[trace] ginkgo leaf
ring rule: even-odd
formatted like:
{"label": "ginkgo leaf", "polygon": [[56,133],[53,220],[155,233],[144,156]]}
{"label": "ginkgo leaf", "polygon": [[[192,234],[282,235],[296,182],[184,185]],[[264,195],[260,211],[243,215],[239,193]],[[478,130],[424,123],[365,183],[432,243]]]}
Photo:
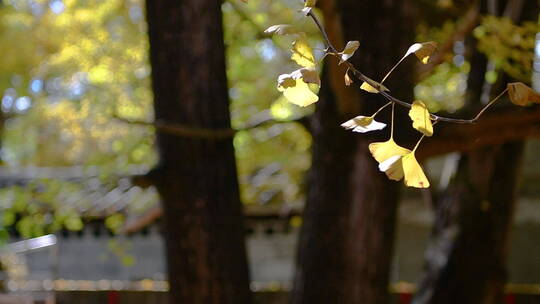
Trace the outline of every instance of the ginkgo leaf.
{"label": "ginkgo leaf", "polygon": [[384,129],[386,126],[386,124],[379,122],[375,121],[373,117],[357,116],[340,125],[346,129],[352,129],[352,131],[357,132],[364,133],[372,131]]}
{"label": "ginkgo leaf", "polygon": [[393,156],[399,155],[403,155],[407,154],[411,152],[410,150],[400,146],[396,144],[394,140],[391,137],[388,141],[384,142],[377,142],[369,144],[369,150],[377,162],[381,163]]}
{"label": "ginkgo leaf", "polygon": [[380,171],[385,173],[389,179],[397,181],[401,180],[404,176],[404,172],[402,162],[402,155],[395,155],[380,163],[379,165],[379,169]]}
{"label": "ginkgo leaf", "polygon": [[281,78],[282,74],[278,80],[278,90],[284,93],[282,94],[292,103],[304,107],[314,103],[318,101],[318,96],[312,92],[306,82],[301,78],[295,79],[291,77],[285,77]]}
{"label": "ginkgo leaf", "polygon": [[287,24],[280,24],[276,25],[273,25],[267,28],[264,32],[264,33],[268,34],[287,35],[288,35],[296,33],[296,32],[292,26]]}
{"label": "ginkgo leaf", "polygon": [[358,48],[360,44],[359,41],[349,41],[346,45],[343,51],[339,53],[340,55],[340,64],[347,60],[354,55],[355,52]]}
{"label": "ginkgo leaf", "polygon": [[433,136],[433,126],[430,118],[430,114],[425,104],[421,101],[414,101],[409,112],[409,116],[413,122],[413,128],[417,130],[427,136]]}
{"label": "ginkgo leaf", "polygon": [[298,64],[303,67],[310,68],[315,67],[315,61],[312,50],[305,38],[300,38],[293,43],[292,54],[291,59],[295,61]]}
{"label": "ginkgo leaf", "polygon": [[406,53],[405,57],[413,53],[414,53],[419,60],[424,64],[427,64],[432,53],[436,50],[437,46],[436,42],[429,41],[431,42],[417,43],[416,43],[410,46]]}
{"label": "ginkgo leaf", "polygon": [[540,94],[521,82],[516,82],[514,83],[510,83],[506,86],[509,92],[509,97],[512,103],[521,106],[525,106],[530,105],[534,103],[540,103]]}
{"label": "ginkgo leaf", "polygon": [[429,188],[430,184],[422,168],[418,162],[415,157],[414,152],[404,155],[401,159],[404,175],[404,179],[405,185],[409,187],[424,188]]}
{"label": "ginkgo leaf", "polygon": [[303,82],[316,84],[320,86],[320,79],[319,74],[317,70],[313,68],[302,68],[297,70],[296,70],[289,74],[283,74],[278,77],[278,86],[281,86],[281,83],[285,81],[290,78],[295,79],[299,79],[299,78],[303,79]]}
{"label": "ginkgo leaf", "polygon": [[344,81],[346,86],[350,86],[353,82],[353,81],[350,76],[349,77],[348,71],[347,71],[344,76]]}
{"label": "ginkgo leaf", "polygon": [[314,7],[316,4],[317,0],[306,0],[305,3],[304,7]]}
{"label": "ginkgo leaf", "polygon": [[388,91],[390,90],[383,85],[382,84],[368,78],[369,79],[369,83],[365,81],[361,84],[360,89],[364,90],[371,93],[378,93],[381,91]]}

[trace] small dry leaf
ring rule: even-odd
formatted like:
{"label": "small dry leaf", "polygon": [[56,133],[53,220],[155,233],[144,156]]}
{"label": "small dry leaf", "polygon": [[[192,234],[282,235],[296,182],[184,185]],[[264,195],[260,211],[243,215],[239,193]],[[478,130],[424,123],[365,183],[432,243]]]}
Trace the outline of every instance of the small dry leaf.
{"label": "small dry leaf", "polygon": [[350,76],[349,77],[348,71],[347,71],[344,76],[344,81],[346,86],[350,86],[353,82],[353,81]]}
{"label": "small dry leaf", "polygon": [[429,188],[430,184],[423,170],[418,162],[415,157],[414,152],[412,152],[403,156],[401,161],[403,166],[404,178],[405,185],[409,187],[422,188]]}
{"label": "small dry leaf", "polygon": [[363,82],[359,89],[361,89],[371,93],[378,93],[381,91],[388,91],[390,90],[380,83],[368,78],[369,79],[369,83],[367,82]]}
{"label": "small dry leaf", "polygon": [[429,42],[420,43],[416,43],[411,46],[408,50],[405,56],[407,56],[412,53],[414,53],[419,60],[424,64],[427,64],[432,53],[436,50],[437,46],[436,42],[429,41]]}
{"label": "small dry leaf", "polygon": [[359,41],[349,41],[346,45],[343,51],[339,53],[340,55],[340,64],[352,57],[357,49],[358,49],[360,44]]}
{"label": "small dry leaf", "polygon": [[540,103],[540,94],[521,82],[511,83],[507,84],[509,95],[511,102],[517,105],[522,106],[526,106],[530,105],[534,103]]}
{"label": "small dry leaf", "polygon": [[340,125],[346,129],[352,129],[352,131],[362,133],[366,133],[372,131],[384,129],[386,126],[386,124],[379,122],[375,121],[373,117],[358,116]]}
{"label": "small dry leaf", "polygon": [[409,116],[413,122],[413,128],[417,130],[427,136],[433,136],[433,126],[430,118],[430,114],[425,104],[421,101],[414,101],[409,112]]}
{"label": "small dry leaf", "polygon": [[291,59],[293,60],[302,67],[311,68],[315,67],[315,61],[312,50],[305,38],[300,38],[293,43],[292,54]]}
{"label": "small dry leaf", "polygon": [[292,26],[287,24],[280,24],[276,25],[273,25],[267,28],[264,32],[266,34],[267,34],[288,35],[296,33],[296,32]]}

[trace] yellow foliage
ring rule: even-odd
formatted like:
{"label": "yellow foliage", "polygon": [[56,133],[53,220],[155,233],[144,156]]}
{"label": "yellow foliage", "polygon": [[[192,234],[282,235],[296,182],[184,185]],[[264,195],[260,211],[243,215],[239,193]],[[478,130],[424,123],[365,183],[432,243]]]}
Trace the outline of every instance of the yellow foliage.
{"label": "yellow foliage", "polygon": [[417,130],[427,136],[433,136],[433,126],[431,121],[430,114],[425,104],[421,101],[416,100],[418,101],[414,101],[409,112],[409,116],[413,122],[413,128]]}

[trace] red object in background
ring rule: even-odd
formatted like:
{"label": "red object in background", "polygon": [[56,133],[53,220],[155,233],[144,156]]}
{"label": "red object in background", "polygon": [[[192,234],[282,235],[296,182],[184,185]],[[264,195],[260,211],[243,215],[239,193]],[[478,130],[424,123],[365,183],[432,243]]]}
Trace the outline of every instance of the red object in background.
{"label": "red object in background", "polygon": [[[399,304],[410,304],[412,300],[412,294],[410,293],[399,293]],[[504,303],[507,304],[516,304],[516,302],[515,295],[511,294],[507,294],[506,296],[505,294]]]}
{"label": "red object in background", "polygon": [[505,297],[504,302],[507,304],[516,304],[515,295],[511,294],[506,294]]}
{"label": "red object in background", "polygon": [[[399,304],[409,304],[411,302],[412,298],[412,294],[410,293],[400,293],[399,296]],[[512,304],[514,304],[513,302]]]}
{"label": "red object in background", "polygon": [[107,304],[118,304],[119,302],[119,293],[116,291],[109,291],[107,294]]}

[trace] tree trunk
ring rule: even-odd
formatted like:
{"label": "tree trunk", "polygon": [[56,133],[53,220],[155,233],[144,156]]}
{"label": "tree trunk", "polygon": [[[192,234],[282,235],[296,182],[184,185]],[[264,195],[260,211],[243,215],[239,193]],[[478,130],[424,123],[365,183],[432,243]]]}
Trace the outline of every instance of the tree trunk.
{"label": "tree trunk", "polygon": [[[516,141],[495,146],[476,149],[461,157],[456,175],[448,188],[435,203],[435,221],[431,243],[426,254],[426,273],[412,303],[418,304],[431,303],[441,304],[450,303],[478,304],[502,303],[507,275],[505,264],[508,251],[508,237],[514,211],[518,177],[523,153],[523,141]],[[478,107],[483,88],[487,59],[476,50],[472,57],[468,85],[467,104]],[[523,11],[535,10],[532,6]]]}
{"label": "tree trunk", "polygon": [[[241,211],[232,138],[222,139],[206,139],[198,137],[181,137],[158,132],[157,139],[160,159],[159,164],[151,174],[160,194],[164,211],[165,238],[171,303],[225,303],[238,304],[251,302]],[[229,105],[227,91],[221,9],[221,1],[207,0],[147,0],[147,15],[150,43],[150,55],[156,120],[201,128],[216,129],[230,128]]]}
{"label": "tree trunk", "polygon": [[[348,88],[343,85],[344,71],[333,58],[324,71],[319,103],[312,120],[313,148],[312,168],[309,174],[308,195],[300,237],[296,273],[292,298],[292,303],[387,303],[388,296],[389,273],[392,255],[399,184],[390,180],[380,172],[368,149],[368,145],[374,138],[344,130],[339,126],[343,122],[360,113],[371,113],[385,102],[378,96],[359,91],[357,83]],[[412,42],[413,25],[404,18],[409,15],[406,1],[381,1],[329,0],[320,2],[325,18],[326,27],[331,40],[339,47],[344,45],[345,40],[359,40],[362,46],[351,60],[361,71],[374,79],[380,79],[400,57]],[[387,84],[394,94],[408,100],[412,99],[412,61],[407,61],[392,77]],[[387,139],[379,136],[378,141]]]}

